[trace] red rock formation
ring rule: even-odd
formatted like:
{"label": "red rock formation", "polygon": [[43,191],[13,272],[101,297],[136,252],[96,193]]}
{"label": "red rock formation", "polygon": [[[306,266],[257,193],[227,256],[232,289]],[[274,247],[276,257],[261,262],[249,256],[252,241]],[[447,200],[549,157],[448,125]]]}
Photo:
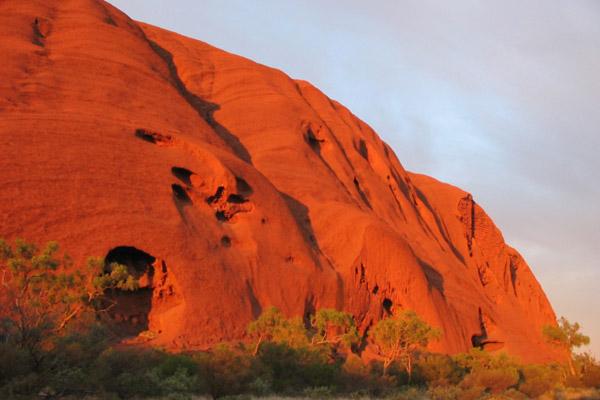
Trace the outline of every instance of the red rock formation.
{"label": "red rock formation", "polygon": [[154,331],[153,343],[179,348],[202,348],[219,341],[243,337],[245,326],[267,306],[275,305],[289,315],[308,315],[320,307],[335,307],[353,312],[364,334],[377,319],[403,308],[413,309],[445,333],[433,349],[452,353],[467,350],[474,345],[504,349],[528,361],[543,361],[558,357],[541,339],[541,326],[554,321],[552,308],[521,255],[507,245],[491,220],[466,192],[428,177],[407,172],[390,149],[369,126],[305,81],[296,81],[278,71],[185,37],[132,20],[108,4],[98,0],[9,0],[0,2],[0,83],[0,236],[59,241],[77,261],[88,255],[101,255],[128,264],[145,281],[143,291],[123,301],[115,319]]}

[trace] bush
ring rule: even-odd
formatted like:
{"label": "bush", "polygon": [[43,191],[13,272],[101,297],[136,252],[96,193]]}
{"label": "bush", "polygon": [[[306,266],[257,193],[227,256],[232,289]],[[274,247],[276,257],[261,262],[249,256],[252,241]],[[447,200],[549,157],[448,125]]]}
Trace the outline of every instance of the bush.
{"label": "bush", "polygon": [[327,358],[328,350],[321,348],[317,349],[301,348],[292,348],[284,344],[268,343],[261,347],[259,354],[259,359],[267,374],[272,378],[273,386],[273,390],[278,393],[285,393],[292,394],[301,392],[303,388],[312,387],[328,387],[337,381],[340,365],[339,363],[330,363]]}
{"label": "bush", "polygon": [[575,360],[580,377],[579,382],[583,386],[594,388],[600,388],[600,365],[596,359],[588,353],[583,353],[575,356]]}
{"label": "bush", "polygon": [[266,390],[265,386],[269,387],[270,377],[263,378],[262,382],[256,382],[257,378],[261,376],[262,368],[252,356],[225,345],[219,345],[213,349],[210,353],[195,353],[192,357],[199,367],[199,371],[205,378],[207,392],[216,397],[246,393],[252,390]]}
{"label": "bush", "polygon": [[206,386],[202,377],[199,373],[198,364],[190,357],[186,355],[173,355],[155,350],[137,349],[110,349],[102,353],[94,367],[94,372],[101,391],[117,394],[120,398],[142,397],[168,395],[181,395],[206,392]]}
{"label": "bush", "polygon": [[0,386],[8,382],[18,376],[26,375],[32,371],[32,366],[29,362],[29,357],[25,350],[15,346],[11,343],[0,343]]}
{"label": "bush", "polygon": [[558,386],[562,379],[562,372],[557,368],[552,366],[536,365],[527,365],[522,367],[522,380],[519,386],[519,390],[529,396],[529,397],[536,398]]}
{"label": "bush", "polygon": [[465,377],[461,383],[461,387],[483,387],[485,390],[495,394],[501,393],[509,388],[517,385],[519,380],[519,375],[517,369],[514,367],[505,368],[500,368],[475,370],[471,372]]}
{"label": "bush", "polygon": [[430,386],[444,386],[458,384],[466,371],[458,365],[457,362],[447,355],[431,353],[422,353],[418,359],[415,366],[415,383],[426,384]]}

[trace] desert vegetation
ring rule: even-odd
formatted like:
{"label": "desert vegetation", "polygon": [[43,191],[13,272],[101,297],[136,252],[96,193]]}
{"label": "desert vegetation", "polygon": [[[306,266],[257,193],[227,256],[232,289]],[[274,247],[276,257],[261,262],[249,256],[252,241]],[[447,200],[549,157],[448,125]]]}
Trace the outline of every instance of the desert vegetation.
{"label": "desert vegetation", "polygon": [[[597,399],[600,384],[600,365],[590,354],[574,354],[574,349],[589,342],[577,324],[561,319],[558,324],[543,329],[547,340],[570,353],[567,364],[524,365],[504,353],[490,353],[476,348],[467,353],[450,356],[427,352],[428,343],[439,338],[444,333],[428,325],[411,310],[400,311],[383,319],[370,329],[368,351],[351,314],[332,309],[318,309],[308,321],[298,318],[288,318],[276,307],[265,308],[260,316],[248,325],[246,342],[220,344],[209,350],[174,354],[160,349],[124,344],[111,328],[110,319],[104,317],[114,304],[110,292],[136,290],[138,282],[125,266],[95,258],[89,259],[85,266],[76,268],[68,257],[60,256],[57,244],[50,243],[42,247],[20,240],[12,244],[0,240],[0,399],[56,398],[124,399],[135,398],[245,398],[269,396],[324,398],[330,397],[410,399],[550,398],[566,398],[575,391]],[[359,351],[372,353],[370,357],[359,357]]]}

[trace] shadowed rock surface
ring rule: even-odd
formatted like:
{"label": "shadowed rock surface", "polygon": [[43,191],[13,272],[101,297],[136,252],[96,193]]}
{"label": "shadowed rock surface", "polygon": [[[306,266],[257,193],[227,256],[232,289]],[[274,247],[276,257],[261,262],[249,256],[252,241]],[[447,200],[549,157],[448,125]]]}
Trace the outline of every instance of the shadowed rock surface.
{"label": "shadowed rock surface", "polygon": [[128,297],[115,317],[134,333],[148,329],[155,333],[150,343],[176,349],[205,348],[219,341],[243,338],[246,325],[266,307],[274,304],[287,314],[308,316],[317,308],[334,307],[353,313],[363,335],[376,320],[405,308],[413,309],[445,334],[431,349],[455,354],[474,346],[504,350],[526,361],[547,361],[561,356],[542,341],[541,326],[554,322],[555,315],[539,284],[520,254],[505,243],[501,233],[468,193],[429,177],[407,172],[391,150],[369,126],[307,82],[294,80],[284,73],[174,33],[135,21],[100,0],[0,1],[0,53],[4,55],[0,71],[0,236],[41,241],[56,240],[79,262],[87,255],[117,256],[143,279],[143,292]]}

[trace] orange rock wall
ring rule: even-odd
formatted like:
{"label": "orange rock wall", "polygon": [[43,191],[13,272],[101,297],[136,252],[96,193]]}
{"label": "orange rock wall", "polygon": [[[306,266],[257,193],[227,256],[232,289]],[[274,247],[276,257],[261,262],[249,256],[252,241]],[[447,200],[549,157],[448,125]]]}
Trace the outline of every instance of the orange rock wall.
{"label": "orange rock wall", "polygon": [[0,78],[0,236],[41,241],[56,240],[78,261],[89,255],[105,255],[117,246],[132,246],[155,257],[149,328],[158,335],[151,343],[177,348],[203,348],[220,341],[243,338],[246,325],[266,307],[274,304],[289,315],[308,315],[321,307],[336,307],[353,313],[364,334],[376,320],[403,308],[413,309],[445,333],[432,349],[452,353],[468,350],[474,343],[490,349],[503,349],[527,361],[546,361],[560,357],[542,341],[541,326],[554,322],[554,312],[523,258],[505,243],[499,230],[469,194],[432,178],[407,172],[391,150],[369,126],[307,82],[293,80],[282,72],[180,35],[132,20],[105,2],[94,0],[29,1],[9,0],[0,3],[0,54],[4,54]]}

